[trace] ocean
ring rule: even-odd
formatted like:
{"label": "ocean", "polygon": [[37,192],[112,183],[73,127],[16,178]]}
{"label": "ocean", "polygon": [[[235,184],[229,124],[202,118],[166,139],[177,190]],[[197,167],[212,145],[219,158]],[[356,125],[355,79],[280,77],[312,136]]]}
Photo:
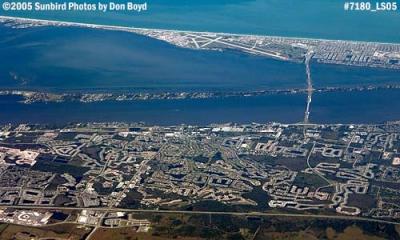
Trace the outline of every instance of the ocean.
{"label": "ocean", "polygon": [[[284,1],[278,0],[210,0],[194,1],[172,0],[147,0],[148,10],[140,13],[132,12],[109,12],[105,13],[93,12],[7,12],[0,9],[0,15],[15,16],[55,20],[71,21],[98,24],[104,24],[134,27],[171,29],[236,33],[315,38],[392,42],[400,42],[400,36],[398,29],[400,22],[400,10],[393,12],[372,12],[344,11],[344,0],[288,0]],[[86,2],[94,3],[99,0],[87,0]],[[372,0],[372,5],[377,0]],[[140,3],[146,1],[134,1]],[[50,2],[43,0],[39,2]],[[117,2],[127,2],[119,0]]]}

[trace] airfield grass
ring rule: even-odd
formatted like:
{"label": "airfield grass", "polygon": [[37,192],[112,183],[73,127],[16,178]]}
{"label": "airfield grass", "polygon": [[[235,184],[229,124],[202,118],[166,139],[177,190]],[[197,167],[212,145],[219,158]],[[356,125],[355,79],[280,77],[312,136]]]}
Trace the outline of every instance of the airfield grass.
{"label": "airfield grass", "polygon": [[0,239],[41,239],[45,238],[50,239],[60,239],[79,240],[83,238],[88,234],[90,229],[84,228],[74,224],[62,224],[54,226],[44,227],[32,227],[16,225],[8,224],[3,224],[7,226],[1,231],[0,235]]}

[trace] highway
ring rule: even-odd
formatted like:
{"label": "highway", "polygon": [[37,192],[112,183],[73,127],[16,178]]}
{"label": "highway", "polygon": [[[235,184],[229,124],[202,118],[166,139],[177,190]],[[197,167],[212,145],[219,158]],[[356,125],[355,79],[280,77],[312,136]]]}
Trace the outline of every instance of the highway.
{"label": "highway", "polygon": [[380,223],[389,224],[400,225],[400,222],[398,222],[387,220],[353,216],[317,214],[295,213],[255,212],[224,212],[202,211],[195,211],[173,210],[142,209],[111,208],[107,207],[87,208],[89,207],[62,207],[40,206],[24,206],[20,205],[16,206],[4,205],[0,205],[0,207],[12,208],[16,209],[45,210],[75,210],[79,211],[84,210],[103,211],[107,212],[114,211],[137,213],[172,214],[187,214],[198,215],[202,214],[211,215],[220,215],[243,216],[248,216],[271,217],[292,217],[309,218],[328,219],[341,220],[360,221]]}

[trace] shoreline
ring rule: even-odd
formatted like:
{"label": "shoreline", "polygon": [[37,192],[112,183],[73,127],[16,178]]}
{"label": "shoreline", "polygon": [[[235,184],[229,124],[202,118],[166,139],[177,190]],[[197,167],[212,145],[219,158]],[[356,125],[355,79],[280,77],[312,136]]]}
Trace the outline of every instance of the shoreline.
{"label": "shoreline", "polygon": [[[282,95],[305,94],[310,90],[306,88],[290,88],[286,89],[277,89],[253,91],[235,91],[227,92],[221,91],[216,91],[174,92],[169,91],[163,92],[112,92],[108,91],[104,92],[75,92],[77,93],[67,92],[62,93],[47,91],[23,90],[14,89],[6,90],[0,90],[0,96],[19,96],[24,99],[20,102],[24,104],[41,103],[52,103],[75,102],[88,103],[108,101],[116,101],[121,102],[159,100],[173,100],[196,99],[212,99],[219,98],[242,97],[253,97],[271,95]],[[325,87],[313,89],[313,92],[318,93],[345,92],[359,92],[368,91],[391,90],[400,90],[400,85],[392,84],[386,84],[388,85],[376,86],[372,86],[368,85],[364,86],[346,87]]]}
{"label": "shoreline", "polygon": [[249,34],[230,33],[224,32],[193,31],[185,30],[164,29],[152,28],[129,27],[123,26],[112,25],[96,24],[86,23],[67,21],[51,20],[30,18],[17,17],[0,15],[0,20],[7,20],[14,21],[16,20],[25,21],[29,23],[38,23],[45,24],[49,26],[59,26],[82,27],[100,29],[106,30],[121,31],[159,31],[170,32],[183,33],[206,34],[216,34],[228,36],[258,37],[263,37],[279,39],[299,40],[314,41],[319,41],[341,43],[352,43],[356,44],[359,43],[382,44],[392,44],[396,45],[400,43],[396,42],[383,42],[355,40],[332,39],[316,38],[291,37],[271,35]]}

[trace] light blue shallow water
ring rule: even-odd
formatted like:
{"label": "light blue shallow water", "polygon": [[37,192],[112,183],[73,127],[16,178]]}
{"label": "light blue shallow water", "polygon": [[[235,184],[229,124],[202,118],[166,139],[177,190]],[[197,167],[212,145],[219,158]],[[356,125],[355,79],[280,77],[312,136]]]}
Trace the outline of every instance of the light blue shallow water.
{"label": "light blue shallow water", "polygon": [[[400,22],[400,10],[393,12],[354,12],[344,11],[343,7],[345,0],[257,0],[203,0],[199,1],[171,0],[147,0],[149,11],[141,13],[119,13],[111,12],[107,13],[89,12],[5,12],[0,9],[0,15],[5,15],[36,18],[58,20],[137,27],[223,32],[270,35],[292,36],[301,37],[391,42],[400,42],[400,35],[398,29]],[[88,0],[85,2],[98,2],[98,0]],[[372,0],[373,4],[377,0]]]}

